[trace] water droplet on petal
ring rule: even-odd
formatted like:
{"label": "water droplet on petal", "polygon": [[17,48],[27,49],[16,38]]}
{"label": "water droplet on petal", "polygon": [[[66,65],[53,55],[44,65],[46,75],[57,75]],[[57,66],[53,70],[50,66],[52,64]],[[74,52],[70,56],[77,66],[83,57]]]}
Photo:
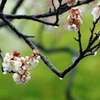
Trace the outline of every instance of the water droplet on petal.
{"label": "water droplet on petal", "polygon": [[62,80],[64,79],[60,77],[59,79]]}

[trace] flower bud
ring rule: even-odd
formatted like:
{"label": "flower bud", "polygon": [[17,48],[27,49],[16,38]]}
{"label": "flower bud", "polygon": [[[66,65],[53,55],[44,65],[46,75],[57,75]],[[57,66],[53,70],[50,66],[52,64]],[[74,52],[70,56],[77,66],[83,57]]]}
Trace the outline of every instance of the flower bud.
{"label": "flower bud", "polygon": [[70,7],[71,6],[75,6],[77,4],[78,0],[68,0],[66,1],[68,6]]}

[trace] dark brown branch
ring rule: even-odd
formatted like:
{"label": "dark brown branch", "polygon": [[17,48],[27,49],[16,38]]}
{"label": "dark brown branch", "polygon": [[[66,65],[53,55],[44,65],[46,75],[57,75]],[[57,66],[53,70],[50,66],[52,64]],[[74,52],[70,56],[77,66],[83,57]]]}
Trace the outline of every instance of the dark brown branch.
{"label": "dark brown branch", "polygon": [[[96,36],[93,38],[93,40],[91,40],[91,42],[88,44],[87,48],[83,51],[83,56],[84,58],[90,55],[94,55],[95,51],[97,51],[100,48],[100,43],[97,44],[97,45],[95,45],[95,46],[91,47],[95,43],[96,40],[98,40],[99,36],[100,36],[100,31],[96,34]],[[91,52],[89,54],[85,54],[89,52]],[[94,50],[93,49],[94,49]],[[92,50],[93,50],[93,51]]]}
{"label": "dark brown branch", "polygon": [[[24,39],[29,46],[33,49],[37,48],[36,47],[27,37],[26,39],[26,36],[16,29],[10,22],[3,13],[0,13],[0,16],[3,21],[13,30],[16,34]],[[58,75],[58,76],[63,78],[66,72],[67,71],[61,72],[54,67],[49,61],[50,60],[47,60],[45,56],[41,53],[40,52],[40,56],[44,63],[57,75]],[[79,64],[78,63],[77,61],[74,63],[75,64],[71,66],[74,67],[72,66],[76,67],[74,65],[75,65]],[[76,64],[76,62],[77,62],[77,63]]]}
{"label": "dark brown branch", "polygon": [[65,69],[62,73],[63,77],[67,74],[66,73],[70,72],[73,68],[75,68],[77,64],[82,60],[80,59],[84,59],[83,58],[82,56],[79,56],[74,62],[72,65]]}
{"label": "dark brown branch", "polygon": [[2,63],[3,61],[2,52],[0,48],[0,53],[1,65],[1,69],[3,73],[4,71],[3,70]]}
{"label": "dark brown branch", "polygon": [[55,22],[56,26],[58,26],[59,18],[59,13],[62,1],[63,0],[58,0],[59,2],[59,6],[56,12],[56,21]]}
{"label": "dark brown branch", "polygon": [[1,19],[12,29],[15,33],[19,33],[17,35],[20,37],[31,38],[29,37],[33,38],[35,36],[28,36],[23,34],[18,30],[17,30],[15,26],[14,27],[2,12],[0,14]]}
{"label": "dark brown branch", "polygon": [[[24,1],[25,0],[19,0],[16,4],[11,13],[11,14],[15,14],[17,10],[22,4]],[[4,21],[0,22],[0,27],[4,26],[6,24],[3,22]],[[13,20],[12,18],[11,20]]]}
{"label": "dark brown branch", "polygon": [[11,14],[15,14],[16,13],[18,9],[22,4],[25,0],[19,0],[16,4],[11,13]]}
{"label": "dark brown branch", "polygon": [[54,2],[54,0],[50,0],[52,1],[52,5],[54,9],[55,13],[56,12],[56,8]]}
{"label": "dark brown branch", "polygon": [[90,48],[96,41],[99,37],[100,35],[100,31],[99,31],[96,36],[95,36],[91,42],[90,41],[87,47],[88,48]]}
{"label": "dark brown branch", "polygon": [[80,54],[82,54],[82,47],[81,38],[81,34],[79,29],[78,33],[78,37],[79,47]]}
{"label": "dark brown branch", "polygon": [[[93,26],[90,30],[91,32],[91,36],[90,36],[88,44],[87,49],[91,47],[95,41],[100,37],[100,31],[96,34],[94,35],[96,35],[94,39],[93,37],[95,28],[96,28],[96,25],[100,19],[100,15],[99,17],[94,23],[93,21]],[[93,48],[94,49],[95,45]],[[99,46],[99,43],[98,44]],[[92,48],[91,48],[91,49],[92,49]]]}
{"label": "dark brown branch", "polygon": [[[53,11],[50,11],[42,14],[32,15],[11,15],[13,14],[9,15],[6,15],[7,18],[12,19],[23,19],[21,18],[26,19],[28,19],[37,21],[45,24],[55,26],[55,24],[57,24],[59,19],[58,16],[58,15],[63,13],[69,10],[71,7],[68,7],[66,3],[62,5],[61,6],[61,2],[60,5],[56,11],[57,12]],[[41,18],[53,16],[56,15],[57,15],[56,22],[54,23],[47,22],[39,19],[37,18]],[[83,0],[85,1],[80,1],[76,4],[78,5],[74,5],[77,6],[89,3],[93,1],[94,0]]]}
{"label": "dark brown branch", "polygon": [[95,54],[100,47],[100,44],[94,48],[96,50],[91,51],[91,53],[84,55],[84,58],[91,55],[97,55]]}
{"label": "dark brown branch", "polygon": [[[60,77],[62,77],[63,78],[66,74],[67,73],[73,69],[74,67],[75,69],[75,67],[81,60],[82,59],[83,59],[85,52],[86,54],[88,50],[87,49],[81,54],[79,54],[81,55],[77,58],[73,64],[63,71],[61,72],[54,67],[50,62],[51,61],[47,60],[45,56],[41,53],[40,52],[40,56],[43,61],[54,73]],[[0,15],[1,15],[1,19],[13,30],[16,34],[24,39],[29,46],[33,49],[37,48],[36,47],[27,37],[26,39],[26,36],[17,30],[10,22],[2,12]],[[94,43],[99,35],[97,35],[92,42],[92,45]],[[99,34],[99,33],[98,32],[98,34]]]}
{"label": "dark brown branch", "polygon": [[7,1],[8,0],[2,0],[0,7],[0,12],[2,12]]}
{"label": "dark brown branch", "polygon": [[99,43],[89,49],[89,51],[91,51],[95,49],[96,47],[100,46],[100,41]]}
{"label": "dark brown branch", "polygon": [[9,18],[14,19],[24,19],[33,20],[47,25],[58,26],[57,24],[49,22],[42,20],[39,19],[33,15],[6,15],[8,14],[4,15],[9,19]]}
{"label": "dark brown branch", "polygon": [[[30,36],[25,35],[18,30],[8,19],[9,17],[9,19],[13,19],[15,18],[20,19],[24,18],[25,19],[29,19],[44,23],[44,24],[51,25],[55,25],[55,23],[46,22],[42,20],[41,20],[37,18],[49,17],[47,16],[57,15],[57,19],[56,20],[58,24],[58,15],[63,13],[71,8],[72,7],[69,7],[65,4],[61,5],[60,3],[60,7],[57,8],[58,12],[55,13],[55,11],[48,12],[43,14],[37,15],[5,15],[4,13],[0,12],[0,17],[11,29],[13,31],[27,43],[31,49],[35,49],[37,47],[27,38]],[[75,68],[78,63],[84,58],[87,52],[89,52],[90,47],[93,45],[100,35],[100,32],[98,32],[98,33],[94,38],[89,44],[85,50],[83,52],[82,49],[81,38],[81,34],[82,33],[78,32],[79,38],[80,39],[76,41],[79,41],[80,53],[80,55],[75,60],[72,65],[67,68],[63,71],[61,72],[52,65],[48,59],[46,59],[46,58],[40,51],[40,54],[39,54],[44,63],[57,75],[62,78],[70,71],[74,68]],[[83,4],[92,2],[94,0],[85,0],[83,1],[79,1],[76,6],[81,5]],[[99,46],[93,49],[98,50]]]}
{"label": "dark brown branch", "polygon": [[89,41],[90,43],[93,38],[94,31],[96,27],[96,25],[98,22],[100,18],[100,15],[99,18],[94,22],[93,20],[93,27],[89,30],[91,31],[91,35]]}
{"label": "dark brown branch", "polygon": [[[55,15],[55,11],[50,11],[52,12],[48,12],[41,14],[34,15],[36,16],[34,17],[40,18],[49,17],[50,16],[54,16]],[[72,7],[68,7],[66,2],[65,4],[61,5],[59,12],[59,14],[62,14],[70,9]],[[84,1],[80,1],[77,3],[78,4],[74,6],[79,6],[90,3],[91,2],[95,0],[82,0]],[[58,9],[59,9],[59,8],[58,7]]]}
{"label": "dark brown branch", "polygon": [[[36,47],[27,37],[26,39],[26,36],[16,29],[10,22],[2,12],[0,15],[2,16],[0,16],[3,21],[13,30],[16,34],[24,39],[29,46],[33,49],[37,48]],[[41,58],[48,67],[56,74],[60,77],[62,77],[62,73],[55,68],[49,61],[50,60],[47,60],[45,56],[41,53],[40,52],[40,56]]]}

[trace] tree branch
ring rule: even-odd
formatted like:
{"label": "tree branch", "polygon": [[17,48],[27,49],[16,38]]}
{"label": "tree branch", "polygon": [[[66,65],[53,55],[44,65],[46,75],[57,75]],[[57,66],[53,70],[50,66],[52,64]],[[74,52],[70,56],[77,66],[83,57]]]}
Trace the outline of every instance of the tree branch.
{"label": "tree branch", "polygon": [[33,38],[35,36],[29,36],[25,35],[18,30],[17,30],[15,26],[10,23],[10,22],[2,12],[0,14],[1,19],[12,29],[15,33],[17,33],[18,36],[24,38],[22,37],[29,38],[29,37]]}
{"label": "tree branch", "polygon": [[11,13],[11,14],[15,14],[16,13],[18,9],[22,4],[25,0],[19,0],[16,4]]}
{"label": "tree branch", "polygon": [[0,12],[2,12],[7,1],[8,0],[2,0],[0,7]]}
{"label": "tree branch", "polygon": [[2,61],[3,63],[3,58],[1,53],[2,53],[1,49],[0,48],[0,53],[1,65],[1,69],[3,73]]}
{"label": "tree branch", "polygon": [[[50,12],[42,13],[42,14],[37,14],[37,15],[13,15],[13,14],[11,14],[9,15],[9,14],[5,14],[8,19],[30,19],[30,20],[34,20],[48,25],[47,25],[58,26],[57,22],[58,23],[59,18],[58,18],[58,15],[59,15],[69,10],[71,7],[68,7],[66,3],[65,4],[61,5],[61,3],[59,4],[59,7],[56,9],[56,13],[55,10],[54,11],[49,11]],[[53,16],[56,15],[56,22],[55,23],[46,22],[46,21],[41,20],[39,18],[51,17],[50,16]],[[80,1],[77,3],[77,5],[74,6],[78,6],[89,3],[95,0],[84,0],[84,1]],[[57,24],[57,25],[56,24]]]}
{"label": "tree branch", "polygon": [[[63,13],[71,8],[72,7],[69,7],[65,4],[61,5],[61,2],[60,5],[57,10],[59,11],[55,13],[55,11],[48,12],[43,14],[37,15],[11,15],[13,14],[9,15],[5,14],[1,12],[0,13],[0,18],[9,26],[12,31],[13,31],[27,43],[31,49],[33,49],[38,48],[31,42],[33,41],[31,41],[27,38],[31,36],[29,36],[25,35],[18,30],[8,19],[9,17],[9,19],[13,19],[15,18],[20,19],[24,18],[25,19],[29,19],[37,21],[48,25],[53,25],[54,27],[55,23],[52,23],[41,20],[39,18],[47,17],[49,16],[56,15],[57,19],[56,18],[57,23],[56,24],[58,23],[58,15]],[[93,45],[100,35],[100,33],[99,31],[97,35],[96,33],[96,35],[92,40],[84,51],[82,51],[81,35],[80,31],[79,30],[78,35],[79,39],[77,40],[79,43],[80,51],[80,55],[75,60],[72,65],[71,65],[63,71],[62,72],[55,68],[47,58],[46,60],[46,58],[40,51],[40,54],[39,54],[44,63],[57,75],[62,78],[70,71],[74,68],[75,68],[78,63],[84,58],[87,52],[89,52],[89,50],[91,47]],[[85,0],[83,1],[79,1],[76,6],[81,5],[83,4],[92,2],[94,0]],[[92,49],[96,50],[100,47],[98,46],[97,45],[96,47]],[[65,7],[67,8],[64,8]]]}
{"label": "tree branch", "polygon": [[[13,9],[11,13],[11,14],[15,14],[17,10],[22,4],[24,1],[25,0],[19,0]],[[0,27],[5,26],[5,24],[2,20],[2,22],[0,22]],[[12,18],[11,20],[13,20]],[[4,0],[3,1],[4,3]]]}
{"label": "tree branch", "polygon": [[94,22],[93,20],[93,26],[94,27],[90,28],[91,34],[89,41],[90,43],[93,38],[94,31],[96,27],[96,25],[98,22],[100,18],[100,15],[99,18]]}
{"label": "tree branch", "polygon": [[79,46],[80,56],[82,53],[82,47],[81,38],[81,34],[79,29],[78,34],[78,38]]}

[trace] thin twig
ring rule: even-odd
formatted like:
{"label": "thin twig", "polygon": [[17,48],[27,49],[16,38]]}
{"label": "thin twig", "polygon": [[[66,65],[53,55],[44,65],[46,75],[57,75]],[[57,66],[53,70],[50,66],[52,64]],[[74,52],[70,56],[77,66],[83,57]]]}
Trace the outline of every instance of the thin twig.
{"label": "thin twig", "polygon": [[12,18],[10,19],[24,19],[36,21],[47,25],[56,26],[56,24],[51,22],[46,22],[48,21],[41,20],[35,16],[33,15],[15,15],[9,14],[11,15],[5,14],[5,15],[8,19]]}
{"label": "thin twig", "polygon": [[2,65],[3,59],[1,52],[2,53],[1,49],[0,48],[0,53],[1,65],[2,72],[4,72],[3,69]]}
{"label": "thin twig", "polygon": [[80,56],[82,53],[82,47],[81,38],[81,34],[79,29],[78,34],[78,38],[79,46]]}
{"label": "thin twig", "polygon": [[89,30],[91,31],[91,35],[89,41],[90,43],[93,38],[94,32],[94,31],[96,27],[96,25],[98,22],[100,18],[100,15],[99,18],[94,22],[93,20],[93,27]]}
{"label": "thin twig", "polygon": [[58,0],[59,2],[59,6],[56,12],[56,21],[55,22],[56,26],[58,26],[59,18],[59,13],[62,2],[62,0]]}
{"label": "thin twig", "polygon": [[[15,14],[19,7],[22,5],[23,1],[26,1],[24,0],[19,0],[16,4],[12,11],[11,10],[11,14]],[[5,26],[5,24],[2,20],[2,22],[0,22],[0,27]],[[12,20],[14,19],[9,19]],[[5,0],[3,0],[3,1],[4,1]]]}
{"label": "thin twig", "polygon": [[10,22],[3,13],[0,13],[0,16],[3,21],[16,33],[18,33],[16,34],[20,37],[22,37],[31,38],[29,37],[33,38],[35,36],[29,36],[25,35],[22,33],[17,29],[16,28],[15,26],[10,23]]}
{"label": "thin twig", "polygon": [[100,46],[100,41],[99,43],[89,49],[89,51],[91,51],[95,49],[96,47]]}
{"label": "thin twig", "polygon": [[54,0],[50,0],[52,1],[52,5],[54,9],[55,13],[56,12],[56,8],[54,2]]}

